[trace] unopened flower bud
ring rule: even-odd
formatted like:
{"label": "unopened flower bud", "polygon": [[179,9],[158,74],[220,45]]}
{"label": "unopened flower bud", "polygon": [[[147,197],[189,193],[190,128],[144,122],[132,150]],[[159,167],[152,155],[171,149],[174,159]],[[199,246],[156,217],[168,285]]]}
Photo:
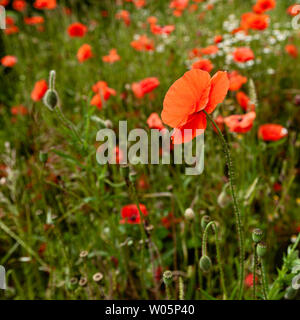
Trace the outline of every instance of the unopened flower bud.
{"label": "unopened flower bud", "polygon": [[257,228],[253,230],[252,233],[252,238],[255,243],[257,243],[261,241],[263,236],[263,231],[261,229]]}
{"label": "unopened flower bud", "polygon": [[54,110],[54,109],[58,104],[58,95],[56,91],[54,90],[48,89],[44,96],[43,101],[46,106],[52,111]]}
{"label": "unopened flower bud", "polygon": [[267,251],[267,247],[265,243],[261,242],[257,244],[257,255],[260,257],[264,257]]}
{"label": "unopened flower bud", "polygon": [[195,214],[192,208],[187,208],[185,211],[184,215],[187,220],[193,220],[195,216]]}
{"label": "unopened flower bud", "polygon": [[171,284],[173,279],[173,275],[171,271],[168,270],[164,272],[163,275],[163,280],[166,286],[172,285]]}
{"label": "unopened flower bud", "polygon": [[207,225],[211,220],[211,218],[207,215],[206,215],[202,217],[201,222],[201,226],[203,230],[205,229]]}
{"label": "unopened flower bud", "polygon": [[200,269],[204,272],[209,272],[209,271],[211,268],[212,264],[211,259],[207,256],[205,255],[201,257],[199,263]]}

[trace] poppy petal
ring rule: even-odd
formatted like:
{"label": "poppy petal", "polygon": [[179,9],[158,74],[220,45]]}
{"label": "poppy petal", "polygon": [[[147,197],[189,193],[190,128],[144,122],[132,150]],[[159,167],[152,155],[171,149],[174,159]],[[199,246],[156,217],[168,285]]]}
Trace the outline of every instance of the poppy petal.
{"label": "poppy petal", "polygon": [[215,110],[216,106],[224,100],[227,94],[229,87],[229,80],[227,74],[227,72],[219,71],[212,77],[211,82],[211,89],[209,97],[209,101],[205,109],[206,112],[210,114],[211,113]]}
{"label": "poppy petal", "polygon": [[208,72],[197,69],[193,69],[188,71],[171,86],[166,94],[163,104],[163,110],[161,115],[163,122],[174,128],[184,125],[188,121],[188,116],[203,109],[207,105],[210,89],[210,76]]}

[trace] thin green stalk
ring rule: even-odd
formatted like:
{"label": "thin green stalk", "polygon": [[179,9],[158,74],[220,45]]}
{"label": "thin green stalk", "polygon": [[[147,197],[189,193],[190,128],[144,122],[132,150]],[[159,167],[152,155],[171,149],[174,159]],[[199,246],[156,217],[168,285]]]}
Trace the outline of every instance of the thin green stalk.
{"label": "thin green stalk", "polygon": [[236,226],[238,235],[239,247],[239,285],[238,298],[241,299],[243,295],[244,283],[244,235],[242,223],[241,219],[241,215],[237,200],[234,181],[234,170],[230,152],[228,145],[221,131],[218,126],[210,115],[204,110],[203,110],[206,115],[211,122],[215,127],[217,131],[222,142],[226,158],[228,169],[229,174],[230,188],[233,201],[234,211],[235,216],[236,220]]}
{"label": "thin green stalk", "polygon": [[253,299],[256,300],[256,273],[257,257],[257,253],[256,251],[257,245],[255,242],[254,249],[254,253],[253,270]]}
{"label": "thin green stalk", "polygon": [[265,260],[263,257],[261,260],[261,264],[262,280],[262,284],[264,299],[267,300],[268,300],[268,286],[266,274]]}

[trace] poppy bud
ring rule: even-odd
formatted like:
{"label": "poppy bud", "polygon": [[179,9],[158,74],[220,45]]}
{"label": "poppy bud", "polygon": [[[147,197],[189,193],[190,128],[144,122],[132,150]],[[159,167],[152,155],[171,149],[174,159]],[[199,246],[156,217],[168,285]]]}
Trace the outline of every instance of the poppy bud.
{"label": "poppy bud", "polygon": [[168,270],[164,272],[163,275],[163,280],[166,286],[172,285],[171,284],[173,279],[173,275],[171,271]]}
{"label": "poppy bud", "polygon": [[193,220],[195,216],[195,214],[192,208],[187,208],[185,211],[184,215],[187,220]]}
{"label": "poppy bud", "polygon": [[211,218],[207,215],[206,215],[202,217],[201,222],[201,226],[203,230],[205,229],[207,225],[211,220]]}
{"label": "poppy bud", "polygon": [[264,257],[267,251],[267,247],[265,243],[261,242],[259,244],[258,242],[257,249],[257,255],[260,257]]}
{"label": "poppy bud", "polygon": [[209,272],[209,271],[211,268],[212,264],[211,259],[207,256],[205,255],[201,257],[199,263],[200,269],[204,272]]}
{"label": "poppy bud", "polygon": [[39,158],[42,163],[46,163],[48,159],[48,153],[41,151],[40,150],[39,157]]}
{"label": "poppy bud", "polygon": [[286,299],[291,300],[295,298],[297,294],[297,290],[293,289],[292,287],[288,287],[286,290],[284,297]]}
{"label": "poppy bud", "polygon": [[253,230],[252,233],[252,238],[255,243],[257,243],[261,241],[262,240],[263,232],[261,229],[257,228]]}
{"label": "poppy bud", "polygon": [[52,111],[54,110],[54,109],[58,104],[58,95],[56,91],[54,90],[49,89],[45,94],[44,98],[43,99],[44,104]]}

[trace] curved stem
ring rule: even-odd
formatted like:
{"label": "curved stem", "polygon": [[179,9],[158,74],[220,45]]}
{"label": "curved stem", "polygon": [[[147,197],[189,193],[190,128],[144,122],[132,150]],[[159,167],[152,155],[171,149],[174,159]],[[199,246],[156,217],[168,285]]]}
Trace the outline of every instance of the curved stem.
{"label": "curved stem", "polygon": [[243,294],[244,284],[244,236],[241,218],[241,215],[237,200],[234,181],[234,170],[230,152],[229,148],[225,139],[221,131],[218,126],[210,115],[204,110],[203,111],[207,117],[215,127],[217,131],[222,142],[226,158],[228,169],[231,193],[233,201],[234,211],[236,222],[236,226],[238,235],[239,245],[239,291],[238,296],[240,300]]}

